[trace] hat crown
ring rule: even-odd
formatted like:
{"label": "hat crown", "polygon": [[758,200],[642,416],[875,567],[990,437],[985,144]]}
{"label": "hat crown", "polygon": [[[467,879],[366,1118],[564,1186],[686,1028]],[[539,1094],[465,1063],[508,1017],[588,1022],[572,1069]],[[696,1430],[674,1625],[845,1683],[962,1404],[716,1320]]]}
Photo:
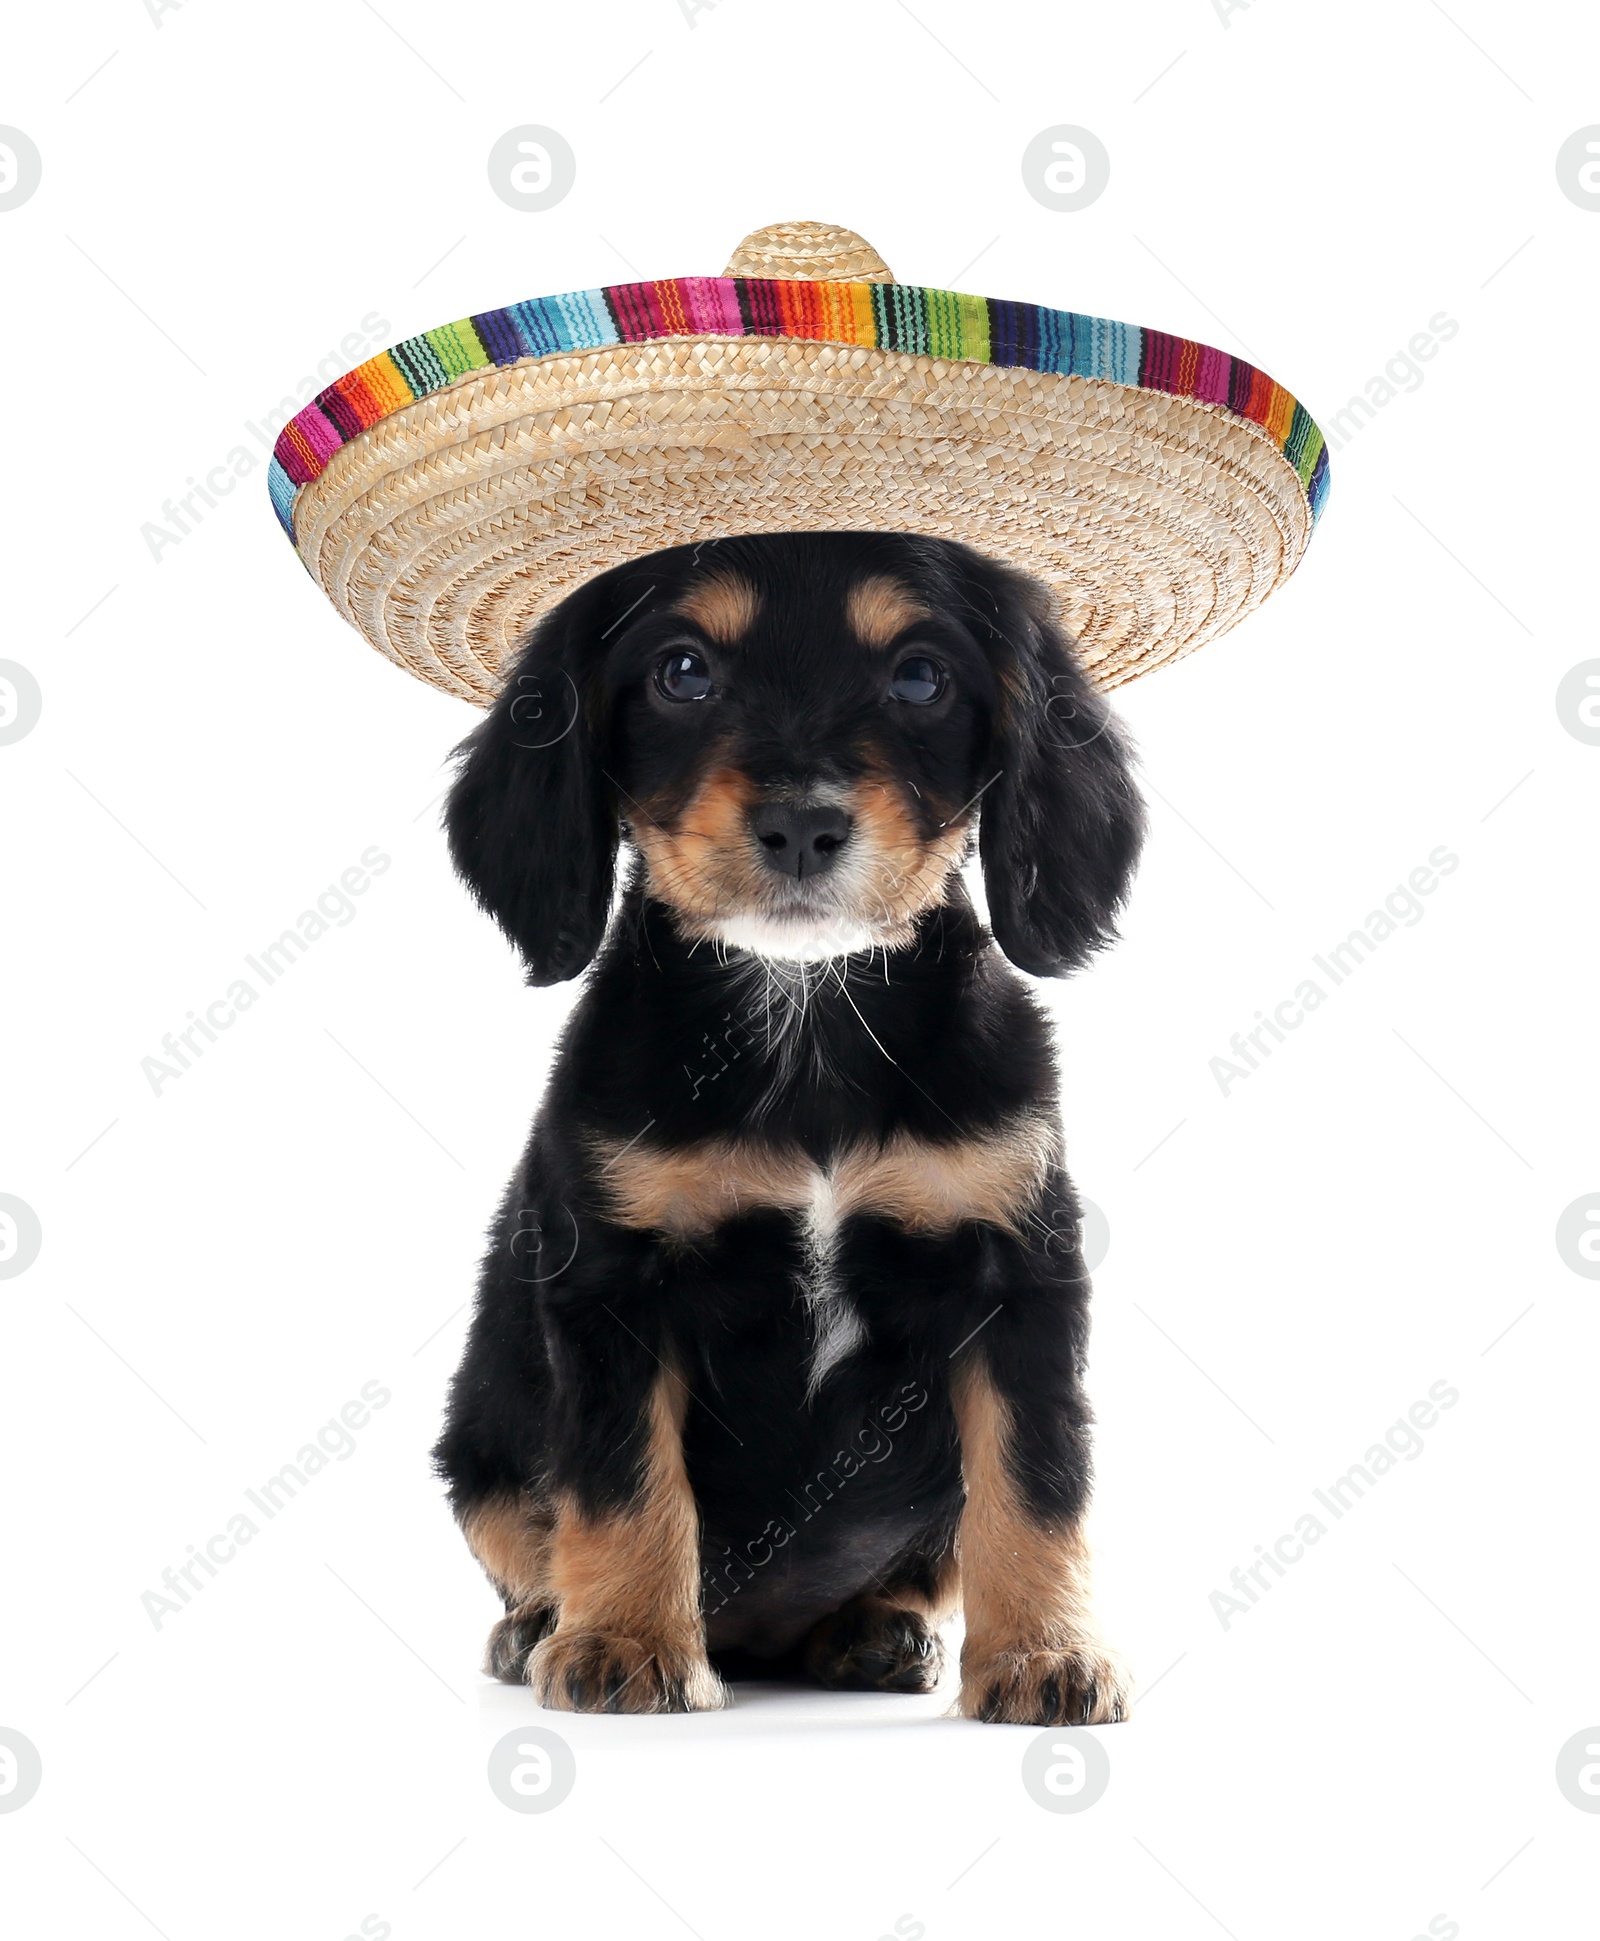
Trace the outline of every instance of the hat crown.
{"label": "hat crown", "polygon": [[772,224],[747,235],[734,252],[723,274],[729,277],[762,278],[792,280],[890,282],[897,280],[877,252],[856,232],[830,224],[810,220]]}

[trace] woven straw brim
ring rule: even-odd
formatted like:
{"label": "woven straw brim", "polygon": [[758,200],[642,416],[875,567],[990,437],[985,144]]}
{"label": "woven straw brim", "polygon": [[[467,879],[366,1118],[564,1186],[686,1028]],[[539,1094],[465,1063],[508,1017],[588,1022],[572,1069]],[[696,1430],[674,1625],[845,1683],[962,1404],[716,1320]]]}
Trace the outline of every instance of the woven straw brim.
{"label": "woven straw brim", "polygon": [[594,573],[663,548],[733,535],[800,530],[902,531],[962,541],[1038,576],[1051,590],[1097,686],[1110,689],[1188,653],[1239,622],[1294,571],[1313,522],[1301,477],[1265,431],[1220,407],[1105,380],[807,342],[693,337],[534,359],[468,376],[397,410],[341,447],[295,497],[292,522],[300,555],[343,615],[396,664],[464,699],[488,706],[516,642],[542,614]]}

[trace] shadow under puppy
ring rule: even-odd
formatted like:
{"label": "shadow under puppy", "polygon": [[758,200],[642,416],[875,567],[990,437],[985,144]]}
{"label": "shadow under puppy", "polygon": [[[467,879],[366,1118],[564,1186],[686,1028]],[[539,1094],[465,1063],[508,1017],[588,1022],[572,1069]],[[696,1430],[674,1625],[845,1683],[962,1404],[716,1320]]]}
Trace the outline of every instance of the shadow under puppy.
{"label": "shadow under puppy", "polygon": [[[795,1663],[827,1686],[926,1691],[940,1674],[939,1623],[965,1607],[960,1710],[975,1718],[1036,1725],[1122,1717],[1128,1679],[1094,1627],[1082,1526],[1091,1475],[1083,1374],[1089,1292],[1062,1149],[1046,1020],[1004,959],[1037,976],[1067,973],[1108,939],[1140,845],[1141,817],[1125,743],[1030,580],[959,545],[898,535],[755,536],[659,553],[591,580],[536,627],[486,722],[466,741],[446,817],[455,865],[542,985],[593,967],[565,1033],[543,1106],[494,1228],[437,1458],[467,1540],[505,1600],[488,1667],[557,1708],[643,1712],[715,1708],[727,1699],[712,1654]],[[976,920],[959,872],[976,839],[994,937]],[[626,886],[612,915],[614,866],[626,842]]]}

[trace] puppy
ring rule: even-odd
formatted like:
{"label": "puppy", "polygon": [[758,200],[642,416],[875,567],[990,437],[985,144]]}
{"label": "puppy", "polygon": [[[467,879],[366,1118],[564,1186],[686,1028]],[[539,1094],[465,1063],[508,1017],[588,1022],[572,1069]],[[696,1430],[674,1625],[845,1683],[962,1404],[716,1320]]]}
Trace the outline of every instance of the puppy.
{"label": "puppy", "polygon": [[[1128,1680],[1093,1625],[1082,1523],[1091,1479],[1084,1362],[1088,1289],[1057,1117],[1055,1066],[1045,1019],[1009,962],[1038,977],[1068,973],[1108,940],[1139,849],[1142,821],[1125,742],[1030,580],[957,544],[899,535],[765,535],[661,552],[588,582],[534,628],[485,723],[464,743],[446,820],[455,866],[541,985],[592,969],[566,1030],[545,1100],[495,1226],[436,1458],[467,1541],[505,1601],[486,1667],[558,1709],[644,1712],[710,1709],[727,1701],[719,1671],[764,1660],[834,1687],[927,1691],[940,1675],[939,1624],[964,1607],[960,1711],[974,1718],[1040,1726],[1123,1717]],[[976,843],[993,935],[974,916],[960,872]]]}

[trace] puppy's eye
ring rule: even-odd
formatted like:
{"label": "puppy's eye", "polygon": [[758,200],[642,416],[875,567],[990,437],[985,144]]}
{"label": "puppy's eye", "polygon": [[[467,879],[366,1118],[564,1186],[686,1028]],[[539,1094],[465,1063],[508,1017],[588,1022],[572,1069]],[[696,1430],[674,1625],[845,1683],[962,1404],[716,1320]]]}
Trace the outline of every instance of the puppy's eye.
{"label": "puppy's eye", "polygon": [[658,665],[656,676],[658,688],[669,699],[682,702],[701,701],[711,693],[713,684],[708,666],[703,656],[691,649],[675,649],[664,657]]}
{"label": "puppy's eye", "polygon": [[944,671],[934,660],[922,655],[912,655],[900,662],[891,681],[889,691],[892,698],[915,705],[926,705],[938,699],[944,690],[947,681]]}

